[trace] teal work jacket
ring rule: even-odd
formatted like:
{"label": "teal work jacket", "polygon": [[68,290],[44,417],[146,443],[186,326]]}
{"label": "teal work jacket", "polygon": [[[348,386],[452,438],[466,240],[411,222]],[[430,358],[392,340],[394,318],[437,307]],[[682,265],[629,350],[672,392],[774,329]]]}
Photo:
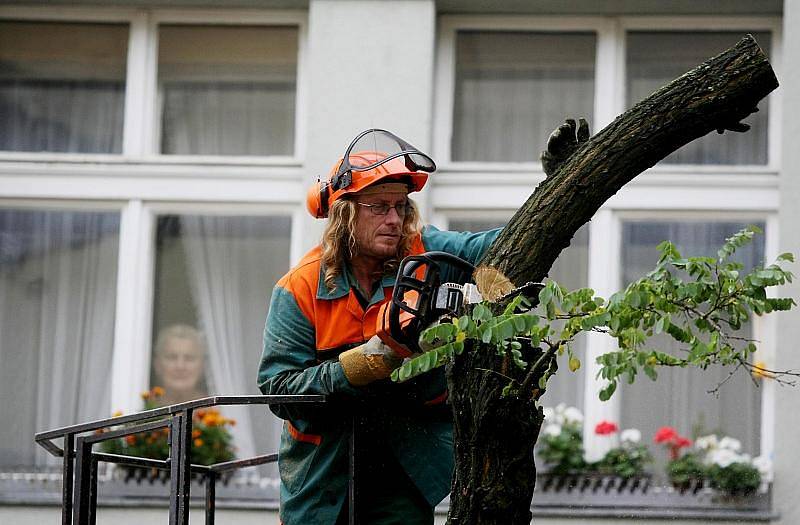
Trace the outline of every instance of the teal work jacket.
{"label": "teal work jacket", "polygon": [[[311,251],[279,281],[273,291],[264,333],[264,345],[258,373],[258,385],[263,394],[318,394],[328,396],[328,403],[311,407],[300,404],[270,407],[284,422],[279,449],[280,497],[280,517],[284,525],[334,525],[345,500],[349,475],[348,456],[352,417],[357,414],[382,430],[386,438],[386,451],[394,456],[431,506],[438,504],[449,492],[454,462],[451,413],[446,403],[446,384],[443,368],[402,384],[380,381],[364,387],[354,387],[349,383],[337,358],[342,351],[364,343],[374,335],[378,310],[391,296],[396,276],[385,276],[365,308],[356,299],[352,277],[345,272],[338,277],[332,291],[325,287],[320,259],[321,249],[317,247]],[[478,233],[441,231],[428,225],[412,243],[412,255],[430,251],[445,251],[476,264],[498,235],[499,229]],[[443,282],[464,282],[470,277],[455,269],[443,268]]]}

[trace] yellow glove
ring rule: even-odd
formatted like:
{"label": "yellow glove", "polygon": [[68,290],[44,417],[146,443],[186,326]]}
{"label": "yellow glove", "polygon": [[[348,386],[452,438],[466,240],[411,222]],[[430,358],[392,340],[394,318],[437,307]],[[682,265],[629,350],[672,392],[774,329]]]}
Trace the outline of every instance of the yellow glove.
{"label": "yellow glove", "polygon": [[344,370],[345,375],[350,383],[355,386],[363,386],[378,380],[388,378],[393,370],[402,364],[403,359],[399,356],[376,335],[364,344],[339,354],[339,360]]}

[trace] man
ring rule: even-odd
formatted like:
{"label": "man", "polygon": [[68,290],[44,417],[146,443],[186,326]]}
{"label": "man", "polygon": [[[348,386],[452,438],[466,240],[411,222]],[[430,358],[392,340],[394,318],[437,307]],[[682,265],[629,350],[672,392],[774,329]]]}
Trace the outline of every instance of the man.
{"label": "man", "polygon": [[[277,415],[285,419],[278,459],[281,482],[281,519],[284,525],[332,525],[347,522],[348,451],[353,419],[356,415],[356,515],[358,524],[433,524],[433,508],[449,493],[453,464],[452,423],[446,401],[446,383],[442,369],[402,384],[393,384],[387,377],[403,360],[375,336],[377,315],[381,305],[390,299],[399,261],[405,256],[434,250],[445,251],[476,264],[500,230],[475,234],[440,231],[432,227],[421,228],[418,210],[407,194],[421,190],[436,166],[429,157],[395,135],[382,130],[367,130],[356,138],[324,182],[311,189],[307,203],[312,216],[328,219],[321,244],[312,250],[278,282],[274,290],[264,333],[264,349],[259,370],[259,387],[264,394],[324,394],[330,402],[311,409],[300,406],[273,408]],[[468,278],[453,269],[443,268],[443,282]]]}

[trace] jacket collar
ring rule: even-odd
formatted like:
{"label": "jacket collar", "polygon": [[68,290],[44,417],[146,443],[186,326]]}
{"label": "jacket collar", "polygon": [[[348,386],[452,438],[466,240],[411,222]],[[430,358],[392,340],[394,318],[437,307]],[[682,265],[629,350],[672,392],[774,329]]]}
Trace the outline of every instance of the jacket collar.
{"label": "jacket collar", "polygon": [[[349,268],[337,276],[334,281],[335,286],[330,291],[326,286],[324,280],[325,272],[325,268],[320,265],[317,294],[317,299],[328,300],[335,300],[347,296],[352,288],[351,273]],[[384,287],[394,287],[396,280],[396,275],[385,275],[381,281],[381,285],[370,301],[371,304],[384,300]]]}

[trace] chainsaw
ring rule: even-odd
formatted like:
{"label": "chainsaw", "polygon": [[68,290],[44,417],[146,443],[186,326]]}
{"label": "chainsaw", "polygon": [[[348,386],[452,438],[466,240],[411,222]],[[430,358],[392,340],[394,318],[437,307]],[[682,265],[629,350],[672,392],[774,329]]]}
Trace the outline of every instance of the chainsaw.
{"label": "chainsaw", "polygon": [[402,357],[408,357],[421,351],[419,344],[420,333],[426,328],[443,317],[457,315],[464,305],[480,302],[482,298],[475,284],[471,283],[461,284],[447,282],[442,283],[442,265],[446,264],[472,275],[475,268],[471,263],[449,253],[438,251],[432,251],[417,255],[409,256],[403,259],[399,266],[396,281],[391,299],[381,307],[377,322],[377,334],[382,341]]}
{"label": "chainsaw", "polygon": [[[443,263],[457,268],[471,276],[476,268],[470,262],[448,253],[439,251],[432,251],[417,255],[409,256],[403,259],[399,266],[395,285],[391,300],[381,306],[377,320],[376,333],[382,341],[404,359],[422,351],[419,345],[419,337],[422,331],[443,318],[459,315],[462,307],[466,305],[481,302],[483,299],[475,283],[460,284],[441,281]],[[518,295],[522,295],[529,298],[537,295],[544,286],[542,282],[530,282],[512,290],[497,300],[504,301]]]}

